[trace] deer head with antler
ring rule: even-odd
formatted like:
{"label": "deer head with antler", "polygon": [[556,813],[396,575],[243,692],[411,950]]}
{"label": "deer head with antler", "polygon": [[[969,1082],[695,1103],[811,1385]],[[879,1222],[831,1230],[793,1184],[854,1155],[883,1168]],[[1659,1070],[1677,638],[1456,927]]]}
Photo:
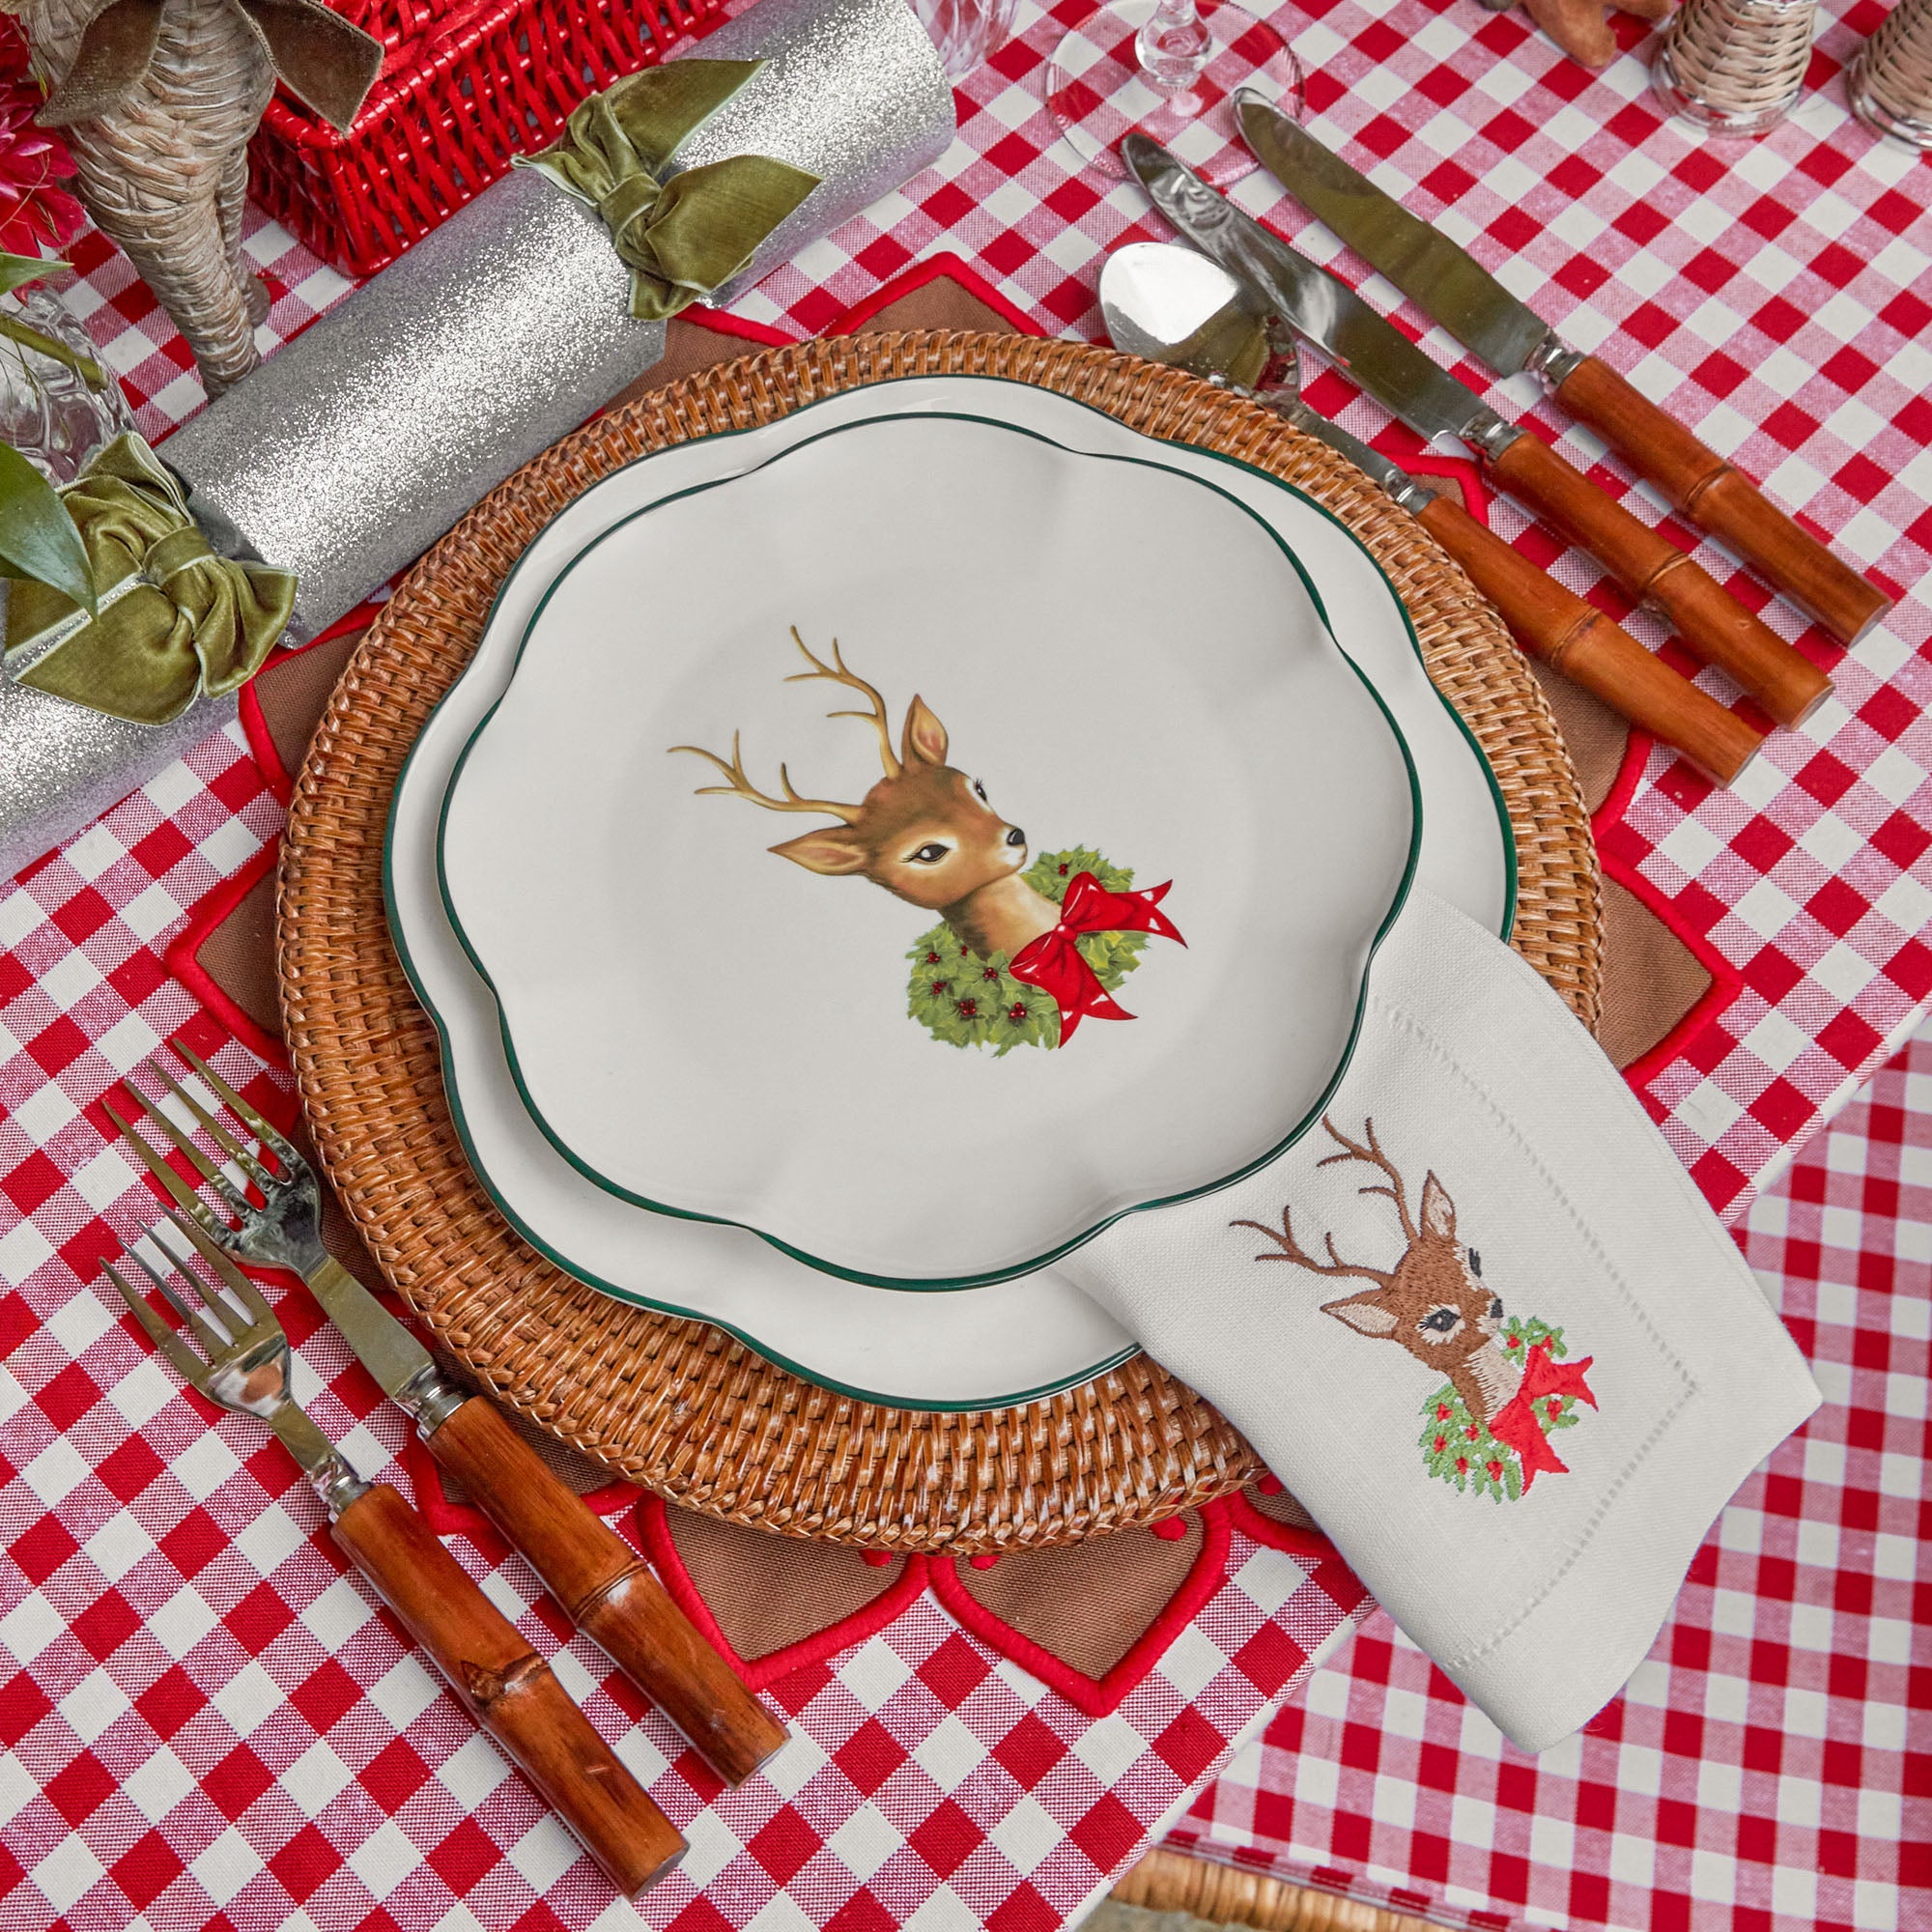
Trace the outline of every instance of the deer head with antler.
{"label": "deer head with antler", "polygon": [[1389,1270],[1342,1260],[1331,1233],[1325,1236],[1326,1262],[1305,1252],[1294,1236],[1289,1208],[1284,1207],[1280,1231],[1247,1219],[1230,1225],[1254,1229],[1275,1243],[1277,1251],[1257,1256],[1257,1261],[1286,1261],[1321,1276],[1366,1279],[1375,1285],[1321,1309],[1363,1336],[1394,1342],[1451,1383],[1478,1422],[1490,1421],[1515,1392],[1520,1374],[1497,1340],[1504,1305],[1482,1282],[1480,1255],[1458,1239],[1455,1203],[1433,1171],[1426,1175],[1417,1217],[1411,1215],[1401,1175],[1380,1148],[1372,1120],[1365,1122],[1366,1145],[1348,1138],[1325,1117],[1321,1124],[1342,1149],[1316,1165],[1365,1162],[1385,1178],[1357,1189],[1361,1195],[1381,1195],[1393,1201],[1406,1246]]}
{"label": "deer head with antler", "polygon": [[800,796],[783,764],[780,765],[781,796],[768,795],[752,784],[744,769],[739,734],[734,732],[730,761],[694,745],[670,748],[708,759],[727,782],[699,788],[699,795],[733,795],[774,811],[810,813],[838,820],[768,849],[818,874],[863,876],[910,903],[941,914],[966,948],[985,958],[999,952],[1010,956],[1057,924],[1061,910],[1019,876],[1028,862],[1027,834],[993,811],[982,783],[948,764],[949,737],[945,727],[918,695],[910,701],[895,754],[886,704],[877,689],[846,668],[836,639],[830,665],[812,655],[794,627],[790,635],[810,668],[786,682],[824,680],[864,695],[869,708],[827,714],[865,720],[876,732],[884,774],[856,805]]}

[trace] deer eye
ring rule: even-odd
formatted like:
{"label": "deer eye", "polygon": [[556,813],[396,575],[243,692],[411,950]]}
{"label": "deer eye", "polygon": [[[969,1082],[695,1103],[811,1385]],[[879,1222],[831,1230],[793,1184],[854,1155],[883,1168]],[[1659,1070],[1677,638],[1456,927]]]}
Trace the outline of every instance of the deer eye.
{"label": "deer eye", "polygon": [[1483,1273],[1480,1253],[1476,1250],[1470,1247],[1466,1252],[1467,1264],[1471,1273],[1479,1279]]}
{"label": "deer eye", "polygon": [[952,847],[940,841],[929,841],[910,854],[906,863],[929,866],[935,865],[950,855]]}
{"label": "deer eye", "polygon": [[1451,1333],[1460,1325],[1461,1318],[1459,1311],[1452,1306],[1446,1305],[1435,1309],[1417,1322],[1418,1329],[1444,1335]]}
{"label": "deer eye", "polygon": [[976,779],[972,781],[973,790],[982,803],[987,801],[987,794],[982,782]]}

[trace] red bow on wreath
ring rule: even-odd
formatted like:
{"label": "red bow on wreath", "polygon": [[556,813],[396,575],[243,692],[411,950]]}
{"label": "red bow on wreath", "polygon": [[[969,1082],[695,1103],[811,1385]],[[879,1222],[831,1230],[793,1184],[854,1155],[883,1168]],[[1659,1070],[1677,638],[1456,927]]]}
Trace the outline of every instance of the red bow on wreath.
{"label": "red bow on wreath", "polygon": [[1112,999],[1075,944],[1078,934],[1145,930],[1187,944],[1169,919],[1156,909],[1173,882],[1129,893],[1113,893],[1102,887],[1093,872],[1083,871],[1072,879],[1064,897],[1058,926],[1024,946],[1008,966],[1012,978],[1049,992],[1055,1000],[1061,1015],[1060,1044],[1065,1046],[1084,1017],[1124,1020],[1134,1018]]}
{"label": "red bow on wreath", "polygon": [[1530,1351],[1520,1389],[1490,1425],[1491,1435],[1517,1453],[1522,1471],[1522,1492],[1527,1492],[1538,1473],[1568,1473],[1567,1465],[1553,1453],[1534,1406],[1545,1399],[1574,1396],[1597,1407],[1596,1398],[1584,1381],[1584,1374],[1593,1364],[1594,1356],[1575,1364],[1557,1365],[1551,1360],[1548,1342],[1536,1344]]}

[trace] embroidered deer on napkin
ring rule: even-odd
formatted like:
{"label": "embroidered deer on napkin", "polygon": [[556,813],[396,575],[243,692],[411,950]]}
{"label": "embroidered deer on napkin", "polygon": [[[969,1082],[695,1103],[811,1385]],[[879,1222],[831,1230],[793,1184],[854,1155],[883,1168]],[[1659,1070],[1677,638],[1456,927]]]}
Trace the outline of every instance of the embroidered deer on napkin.
{"label": "embroidered deer on napkin", "polygon": [[1342,1260],[1330,1233],[1325,1263],[1301,1248],[1285,1206],[1279,1233],[1258,1221],[1238,1220],[1229,1225],[1255,1230],[1276,1244],[1277,1252],[1255,1257],[1260,1262],[1287,1261],[1324,1277],[1368,1279],[1376,1286],[1323,1306],[1321,1310],[1367,1338],[1391,1341],[1449,1382],[1427,1406],[1422,1444],[1433,1471],[1462,1489],[1472,1487],[1508,1500],[1528,1492],[1538,1474],[1569,1473],[1547,1440],[1549,1429],[1569,1423],[1574,1401],[1597,1405],[1584,1378],[1595,1358],[1558,1366],[1551,1355],[1562,1350],[1562,1334],[1540,1323],[1505,1322],[1504,1303],[1483,1281],[1480,1253],[1458,1239],[1455,1202],[1433,1170],[1425,1178],[1417,1218],[1411,1214],[1402,1175],[1381,1148],[1371,1118],[1358,1144],[1324,1118],[1323,1126],[1342,1151],[1317,1162],[1318,1167],[1363,1162],[1384,1178],[1357,1191],[1392,1200],[1407,1246],[1392,1270]]}

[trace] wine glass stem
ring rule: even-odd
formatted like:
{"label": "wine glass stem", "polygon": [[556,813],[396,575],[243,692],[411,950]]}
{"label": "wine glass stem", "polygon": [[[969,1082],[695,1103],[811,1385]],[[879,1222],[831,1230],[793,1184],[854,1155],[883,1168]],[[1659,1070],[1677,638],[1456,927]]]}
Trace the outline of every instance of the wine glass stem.
{"label": "wine glass stem", "polygon": [[1204,71],[1212,49],[1209,33],[1198,11],[1197,0],[1158,0],[1155,9],[1135,38],[1138,62],[1149,81],[1165,92],[1190,88]]}

